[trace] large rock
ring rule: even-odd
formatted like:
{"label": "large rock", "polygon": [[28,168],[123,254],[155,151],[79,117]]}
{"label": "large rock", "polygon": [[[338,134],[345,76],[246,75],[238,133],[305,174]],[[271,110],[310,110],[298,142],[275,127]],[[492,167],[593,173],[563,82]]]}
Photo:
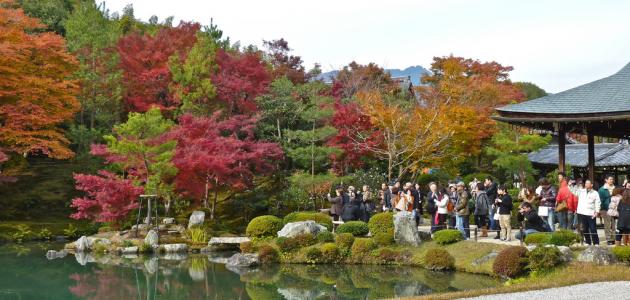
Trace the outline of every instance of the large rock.
{"label": "large rock", "polygon": [[326,227],[316,223],[315,221],[310,220],[306,221],[288,223],[277,233],[279,237],[294,237],[298,235],[305,234],[309,234],[316,235],[322,231],[326,231],[327,229]]}
{"label": "large rock", "polygon": [[478,266],[483,264],[491,260],[496,258],[498,255],[498,253],[493,251],[486,255],[473,260],[471,264],[474,266]]}
{"label": "large rock", "polygon": [[85,236],[81,236],[76,242],[75,240],[75,248],[77,252],[86,252],[90,250],[91,248],[91,244],[89,239]]}
{"label": "large rock", "polygon": [[80,265],[84,266],[88,263],[92,263],[96,261],[95,260],[93,256],[90,253],[86,252],[77,252],[76,254],[75,252],[75,258],[76,260]]}
{"label": "large rock", "polygon": [[178,244],[167,244],[161,246],[164,248],[165,253],[180,253],[187,252],[188,250],[188,246],[185,244],[182,243]]}
{"label": "large rock", "polygon": [[64,249],[60,251],[50,250],[46,253],[46,258],[49,260],[51,260],[65,257],[68,253],[69,252],[65,249]]}
{"label": "large rock", "polygon": [[546,246],[544,247],[555,247],[562,253],[562,257],[561,258],[563,262],[570,262],[573,258],[572,253],[570,248],[566,246],[544,245]]}
{"label": "large rock", "polygon": [[156,231],[152,230],[150,230],[145,237],[144,242],[146,244],[151,246],[152,247],[156,247],[154,246],[158,245],[158,235]]}
{"label": "large rock", "polygon": [[601,265],[608,265],[616,261],[615,256],[606,248],[598,246],[588,246],[583,252],[579,254],[577,260],[581,262],[593,263]]}
{"label": "large rock", "polygon": [[193,211],[189,219],[188,228],[190,228],[193,226],[198,225],[202,225],[204,221],[205,217],[205,212],[203,211]]}
{"label": "large rock", "polygon": [[394,215],[394,238],[397,244],[403,245],[418,246],[421,241],[419,237],[418,230],[412,213],[404,211],[400,211]]}
{"label": "large rock", "polygon": [[227,260],[226,266],[228,266],[240,268],[246,268],[258,266],[259,262],[258,254],[254,254],[248,253],[249,254],[236,253]]}

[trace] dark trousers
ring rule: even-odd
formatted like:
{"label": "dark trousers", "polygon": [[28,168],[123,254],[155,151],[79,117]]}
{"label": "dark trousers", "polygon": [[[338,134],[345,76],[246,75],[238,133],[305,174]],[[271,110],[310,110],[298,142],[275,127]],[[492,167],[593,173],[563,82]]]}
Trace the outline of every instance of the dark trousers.
{"label": "dark trousers", "polygon": [[591,216],[584,215],[578,214],[579,221],[582,227],[585,242],[590,245],[592,244],[599,245],[599,238],[597,234],[596,225],[596,219]]}
{"label": "dark trousers", "polygon": [[332,215],[333,221],[339,221],[339,215],[333,214]]}
{"label": "dark trousers", "polygon": [[474,215],[475,223],[478,226],[476,227],[480,229],[484,226],[486,226],[486,215]]}
{"label": "dark trousers", "polygon": [[436,230],[437,231],[441,230],[446,229],[446,222],[448,215],[446,214],[437,214],[437,221],[439,221],[435,224]]}

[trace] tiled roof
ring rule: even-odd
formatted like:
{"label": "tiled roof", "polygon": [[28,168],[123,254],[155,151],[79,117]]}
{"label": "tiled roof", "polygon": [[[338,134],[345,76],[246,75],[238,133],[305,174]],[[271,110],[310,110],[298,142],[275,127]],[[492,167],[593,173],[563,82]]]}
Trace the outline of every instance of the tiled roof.
{"label": "tiled roof", "polygon": [[[607,143],[603,144],[595,144],[595,167],[616,166],[630,166],[630,145],[624,144]],[[565,147],[565,161],[567,165],[578,167],[586,167],[588,163],[588,151],[587,144],[567,144]],[[540,150],[528,154],[529,160],[534,163],[553,165],[558,165],[558,145],[550,145]]]}
{"label": "tiled roof", "polygon": [[603,113],[626,112],[630,112],[630,62],[618,72],[608,77],[589,83],[558,93],[520,103],[497,108],[499,112],[513,113],[560,114],[582,114]]}

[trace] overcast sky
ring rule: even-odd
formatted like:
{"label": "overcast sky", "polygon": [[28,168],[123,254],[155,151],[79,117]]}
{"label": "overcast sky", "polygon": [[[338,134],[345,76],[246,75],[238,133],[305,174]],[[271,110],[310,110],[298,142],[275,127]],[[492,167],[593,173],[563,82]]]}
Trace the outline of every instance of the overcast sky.
{"label": "overcast sky", "polygon": [[105,0],[110,12],[121,11],[126,4],[133,4],[136,17],[144,21],[156,14],[160,20],[172,15],[176,21],[185,20],[209,24],[211,18],[234,41],[240,41],[242,45],[252,44],[260,46],[263,40],[285,38],[296,55],[301,55],[308,69],[319,62],[325,71],[339,68],[354,60],[362,64],[373,62],[387,68],[403,68],[414,65],[421,65],[428,68],[434,56],[455,55],[487,61],[495,61],[515,68],[512,74],[512,80],[533,82],[550,92],[557,92],[607,76],[617,71],[630,61],[630,1],[578,1],[547,1],[539,0],[517,1],[464,1],[445,0],[425,1],[382,0],[378,1],[342,0],[295,1],[181,0]]}

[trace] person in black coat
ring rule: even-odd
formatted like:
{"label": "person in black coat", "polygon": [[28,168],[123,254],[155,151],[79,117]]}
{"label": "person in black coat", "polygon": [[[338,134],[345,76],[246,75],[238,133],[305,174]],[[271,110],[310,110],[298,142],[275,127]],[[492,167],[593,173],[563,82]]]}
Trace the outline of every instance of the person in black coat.
{"label": "person in black coat", "polygon": [[419,190],[419,184],[416,183],[411,189],[411,193],[413,197],[413,212],[414,216],[417,226],[419,226],[422,222],[421,223],[422,217],[422,203],[421,194]]}
{"label": "person in black coat", "polygon": [[522,202],[519,208],[519,222],[525,221],[525,225],[523,229],[523,233],[519,232],[515,235],[517,239],[522,240],[529,234],[539,232],[549,232],[550,230],[546,222],[539,216],[537,212],[533,210],[531,204],[527,202]]}
{"label": "person in black coat", "polygon": [[349,204],[344,205],[341,217],[344,222],[355,221],[360,220],[361,216],[361,200],[355,198],[355,199],[349,202],[347,203]]}
{"label": "person in black coat", "polygon": [[513,206],[512,197],[509,195],[505,186],[500,186],[498,189],[498,197],[496,200],[495,204],[498,208],[496,213],[499,214],[499,219],[501,240],[506,241],[511,241],[511,213]]}

